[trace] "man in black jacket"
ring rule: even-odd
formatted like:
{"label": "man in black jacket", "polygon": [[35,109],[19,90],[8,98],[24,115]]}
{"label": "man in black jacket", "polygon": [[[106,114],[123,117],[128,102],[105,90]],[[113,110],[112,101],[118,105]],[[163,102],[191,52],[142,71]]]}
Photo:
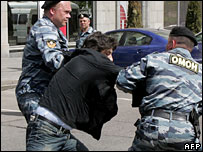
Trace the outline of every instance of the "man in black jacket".
{"label": "man in black jacket", "polygon": [[87,37],[85,41],[82,49],[77,49],[72,53],[71,58],[54,76],[40,101],[35,115],[33,115],[27,129],[26,144],[27,150],[31,150],[38,151],[36,150],[73,151],[88,151],[87,147],[83,144],[69,132],[73,128],[84,131],[87,133],[92,135],[95,139],[99,140],[101,135],[102,126],[113,117],[117,114],[118,107],[117,106],[117,96],[114,87],[116,78],[121,68],[113,64],[112,60],[112,51],[116,48],[117,44],[115,40],[99,32],[97,32]]}

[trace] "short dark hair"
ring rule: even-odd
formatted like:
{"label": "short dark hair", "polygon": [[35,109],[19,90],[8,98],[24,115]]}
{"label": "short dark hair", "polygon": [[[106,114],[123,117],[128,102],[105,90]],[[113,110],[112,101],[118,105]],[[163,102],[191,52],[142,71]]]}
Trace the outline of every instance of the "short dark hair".
{"label": "short dark hair", "polygon": [[90,35],[86,38],[82,47],[83,48],[87,48],[95,50],[99,52],[103,51],[101,50],[111,49],[111,47],[114,51],[115,50],[117,46],[118,45],[116,40],[113,38],[104,34],[103,35],[100,31],[96,31],[98,32],[95,32]]}
{"label": "short dark hair", "polygon": [[179,44],[183,44],[189,48],[193,48],[194,46],[194,42],[190,39],[188,37],[182,36],[169,36],[174,40],[176,40],[176,43]]}

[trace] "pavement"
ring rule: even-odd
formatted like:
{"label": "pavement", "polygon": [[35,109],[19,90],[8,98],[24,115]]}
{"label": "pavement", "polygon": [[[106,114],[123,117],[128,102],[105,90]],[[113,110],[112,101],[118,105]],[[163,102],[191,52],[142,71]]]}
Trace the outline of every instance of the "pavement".
{"label": "pavement", "polygon": [[14,88],[16,85],[18,81],[20,75],[22,71],[22,58],[20,57],[12,57],[8,58],[1,58],[1,90],[5,90],[9,88]]}
{"label": "pavement", "polygon": [[[27,124],[24,118],[19,110],[15,96],[15,88],[22,70],[22,52],[17,52],[10,54],[10,58],[1,58],[1,151],[25,151],[25,144],[26,128]],[[75,137],[79,139],[88,147],[90,151],[126,151],[130,147],[134,137],[136,129],[133,124],[140,116],[139,112],[137,108],[131,108],[131,102],[132,98],[130,94],[127,94],[117,90],[118,98],[118,106],[119,110],[117,115],[110,121],[104,125],[101,138],[98,142],[89,135],[83,132],[73,129],[71,132]],[[201,132],[202,130],[202,116],[200,118]],[[202,141],[202,136],[200,136],[200,141]]]}

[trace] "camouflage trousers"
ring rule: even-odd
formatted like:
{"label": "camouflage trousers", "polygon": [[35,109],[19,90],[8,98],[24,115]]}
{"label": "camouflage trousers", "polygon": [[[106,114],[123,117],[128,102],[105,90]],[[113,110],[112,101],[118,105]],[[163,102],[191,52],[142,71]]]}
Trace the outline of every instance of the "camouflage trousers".
{"label": "camouflage trousers", "polygon": [[36,93],[29,93],[25,94],[19,97],[17,97],[18,106],[23,115],[24,115],[27,122],[28,123],[30,119],[30,117],[34,112],[37,109],[40,98],[40,96]]}
{"label": "camouflage trousers", "polygon": [[184,150],[184,145],[187,143],[194,143],[195,137],[195,133],[193,127],[193,126],[190,122],[185,120],[181,121],[175,120],[170,120],[158,117],[150,116],[144,116],[140,121],[135,124],[137,127],[136,134],[133,142],[131,147],[127,150],[130,151],[144,151],[165,150]]}

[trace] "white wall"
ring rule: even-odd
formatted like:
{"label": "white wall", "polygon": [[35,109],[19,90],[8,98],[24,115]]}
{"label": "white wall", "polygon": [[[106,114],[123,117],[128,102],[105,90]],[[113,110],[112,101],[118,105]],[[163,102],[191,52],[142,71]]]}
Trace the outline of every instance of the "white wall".
{"label": "white wall", "polygon": [[41,8],[45,1],[38,1],[38,18],[42,18],[44,14],[44,9]]}
{"label": "white wall", "polygon": [[7,13],[8,15],[7,10],[7,1],[1,1],[1,57],[9,57],[9,51],[8,36],[8,17]]}
{"label": "white wall", "polygon": [[143,1],[142,9],[143,13],[143,27],[148,28],[163,28],[164,26],[164,1]]}
{"label": "white wall", "polygon": [[96,25],[96,30],[99,31],[103,32],[103,33],[107,31],[116,29],[116,1],[96,1],[96,8],[97,6],[96,11],[97,9],[96,18],[96,22],[95,27]]}
{"label": "white wall", "polygon": [[[105,32],[111,30],[118,29],[119,26],[118,23],[121,24],[118,21],[118,16],[121,15],[117,13],[120,12],[120,7],[116,6],[121,4],[123,5],[127,16],[128,2],[126,1],[121,1],[117,2],[115,1],[96,1],[96,21],[95,25],[97,30],[100,31]],[[142,1],[142,5],[143,21],[143,27],[146,28],[163,28],[164,26],[164,1]]]}

